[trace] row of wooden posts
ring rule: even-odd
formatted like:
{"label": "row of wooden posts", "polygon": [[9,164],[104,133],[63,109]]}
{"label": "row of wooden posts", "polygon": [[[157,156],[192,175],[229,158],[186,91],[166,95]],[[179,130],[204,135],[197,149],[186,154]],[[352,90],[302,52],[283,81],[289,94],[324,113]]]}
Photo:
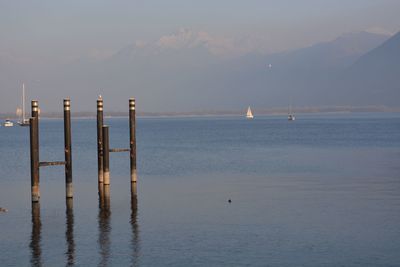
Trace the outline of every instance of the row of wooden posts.
{"label": "row of wooden posts", "polygon": [[[65,161],[59,161],[41,162],[39,159],[39,108],[38,101],[34,100],[31,103],[30,134],[31,179],[31,190],[32,202],[38,202],[40,198],[40,178],[39,171],[40,167],[48,166],[65,165],[66,198],[73,198],[72,167],[71,132],[71,122],[70,99],[64,99],[64,147]],[[103,189],[102,187],[108,187],[110,183],[109,152],[130,152],[130,177],[131,183],[137,183],[136,153],[136,124],[135,101],[134,97],[129,99],[129,133],[130,141],[129,148],[109,148],[109,126],[104,125],[103,112],[103,99],[100,97],[97,101],[97,144],[98,166],[98,176],[99,190]],[[103,191],[109,191],[109,188]]]}

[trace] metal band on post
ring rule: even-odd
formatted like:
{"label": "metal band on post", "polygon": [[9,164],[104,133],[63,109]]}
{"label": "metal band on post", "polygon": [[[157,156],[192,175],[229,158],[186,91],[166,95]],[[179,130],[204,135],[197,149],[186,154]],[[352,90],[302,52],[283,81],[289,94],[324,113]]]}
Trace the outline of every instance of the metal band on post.
{"label": "metal band on post", "polygon": [[32,100],[31,103],[31,117],[35,117],[34,118],[39,116],[39,112],[38,101],[36,100]]}

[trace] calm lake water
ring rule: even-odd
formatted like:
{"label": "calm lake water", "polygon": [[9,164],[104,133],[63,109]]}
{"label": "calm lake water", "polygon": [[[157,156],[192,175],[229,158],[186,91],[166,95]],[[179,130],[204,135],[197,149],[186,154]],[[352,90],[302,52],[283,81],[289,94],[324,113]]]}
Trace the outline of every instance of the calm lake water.
{"label": "calm lake water", "polygon": [[[64,170],[62,166],[41,168],[41,205],[30,205],[29,127],[0,127],[0,206],[8,209],[8,213],[0,213],[0,266],[61,266],[66,265],[97,266],[400,266],[400,114],[367,114],[298,115],[296,122],[288,122],[285,117],[258,117],[250,121],[240,117],[180,118],[137,118],[138,175],[137,196],[131,196],[128,153],[111,153],[111,202],[99,202],[97,180],[96,121],[89,119],[76,119],[72,121],[73,168],[74,196],[73,203],[65,203]],[[63,160],[63,121],[42,119],[40,123],[40,161]],[[128,146],[128,120],[124,118],[105,119],[110,126],[110,147],[121,148]]]}

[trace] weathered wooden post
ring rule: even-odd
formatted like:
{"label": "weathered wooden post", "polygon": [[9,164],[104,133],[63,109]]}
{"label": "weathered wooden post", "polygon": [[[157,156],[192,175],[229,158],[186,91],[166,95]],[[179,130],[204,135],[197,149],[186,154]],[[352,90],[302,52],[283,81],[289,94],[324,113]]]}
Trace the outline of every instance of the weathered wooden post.
{"label": "weathered wooden post", "polygon": [[135,130],[136,126],[135,109],[135,99],[130,97],[129,102],[129,118],[130,138],[130,166],[131,182],[137,182],[137,177],[136,158],[136,135]]}
{"label": "weathered wooden post", "polygon": [[131,183],[131,195],[132,199],[133,197],[137,197],[137,184],[135,183]]}
{"label": "weathered wooden post", "polygon": [[103,134],[102,136],[103,118],[103,101],[101,97],[101,95],[97,101],[97,144],[98,164],[98,181],[99,183],[103,183],[103,167],[102,148],[102,140]]}
{"label": "weathered wooden post", "polygon": [[65,172],[66,194],[66,198],[72,198],[73,196],[72,172],[72,164],[71,143],[71,125],[70,104],[70,99],[64,99],[63,104],[64,102],[64,134],[65,156]]}
{"label": "weathered wooden post", "polygon": [[98,183],[98,187],[99,201],[99,207],[102,207],[104,204],[104,187],[103,183]]}
{"label": "weathered wooden post", "polygon": [[107,210],[111,209],[110,208],[110,185],[104,185],[104,208]]}
{"label": "weathered wooden post", "polygon": [[108,126],[104,126],[102,127],[103,147],[102,151],[103,159],[103,181],[105,186],[110,184],[109,162],[109,128]]}
{"label": "weathered wooden post", "polygon": [[38,130],[39,124],[38,125],[39,116],[39,112],[38,101],[34,100],[31,103],[31,107],[30,130],[30,145],[31,167],[31,198],[32,202],[38,202],[40,198],[39,172],[39,128]]}

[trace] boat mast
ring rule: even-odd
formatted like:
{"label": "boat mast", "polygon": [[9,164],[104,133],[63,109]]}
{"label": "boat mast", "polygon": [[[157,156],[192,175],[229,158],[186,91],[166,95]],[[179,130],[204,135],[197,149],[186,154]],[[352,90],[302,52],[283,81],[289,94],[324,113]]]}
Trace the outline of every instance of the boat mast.
{"label": "boat mast", "polygon": [[23,82],[23,87],[22,102],[22,123],[26,122],[25,121],[25,87]]}

